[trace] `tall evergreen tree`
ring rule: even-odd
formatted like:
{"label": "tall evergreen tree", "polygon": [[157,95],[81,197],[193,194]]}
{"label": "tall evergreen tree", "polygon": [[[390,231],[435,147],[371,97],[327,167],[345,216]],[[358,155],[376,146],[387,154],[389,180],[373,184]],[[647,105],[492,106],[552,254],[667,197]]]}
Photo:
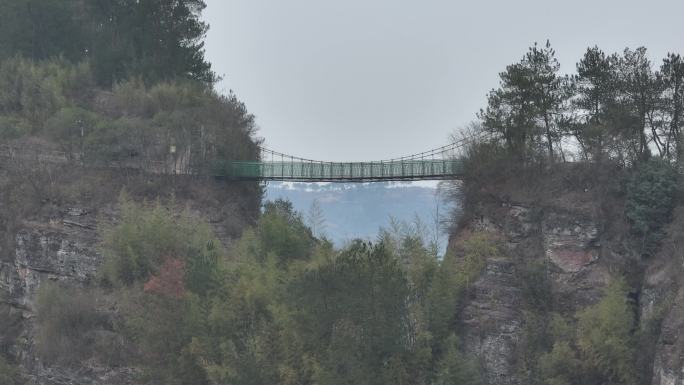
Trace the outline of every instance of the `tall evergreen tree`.
{"label": "tall evergreen tree", "polygon": [[681,158],[683,151],[681,140],[681,132],[683,123],[682,112],[684,109],[684,61],[679,54],[668,53],[668,57],[663,60],[660,70],[663,83],[663,109],[668,120],[667,128],[668,132],[666,140],[666,149],[668,157],[673,147],[678,160]]}
{"label": "tall evergreen tree", "polygon": [[554,153],[553,144],[559,136],[558,120],[561,116],[561,110],[563,102],[567,99],[567,93],[564,84],[564,78],[557,75],[560,65],[555,56],[555,50],[552,49],[548,39],[546,43],[542,48],[538,47],[536,43],[531,47],[523,60],[523,64],[528,68],[531,76],[531,85],[533,88],[533,103],[535,107],[535,113],[537,120],[541,122],[543,133],[546,137],[546,142],[550,161],[554,160]]}
{"label": "tall evergreen tree", "polygon": [[580,114],[580,118],[573,126],[573,132],[587,158],[590,153],[595,157],[600,158],[604,150],[608,128],[606,124],[608,106],[614,104],[615,80],[615,65],[617,58],[613,55],[607,55],[596,46],[587,49],[583,57],[576,65],[577,75],[572,78],[575,94],[573,104]]}
{"label": "tall evergreen tree", "polygon": [[203,0],[95,0],[90,3],[89,11],[92,16],[94,45],[91,55],[99,83],[108,84],[129,76],[142,76],[146,81],[151,82],[179,77],[186,77],[209,83],[215,81],[215,76],[205,58],[202,40],[209,26],[198,18],[206,5]]}
{"label": "tall evergreen tree", "polygon": [[486,130],[501,134],[505,140],[508,149],[521,158],[524,157],[533,135],[532,128],[535,116],[535,107],[534,102],[535,94],[533,77],[529,68],[521,63],[517,63],[508,66],[504,72],[500,73],[500,89],[492,90],[488,95],[488,105],[486,110],[480,110],[479,117],[483,122],[483,126]]}
{"label": "tall evergreen tree", "polygon": [[39,60],[61,56],[72,62],[91,61],[98,84],[107,85],[132,77],[140,77],[149,83],[178,78],[187,78],[211,84],[216,78],[204,56],[203,38],[209,26],[199,18],[206,5],[203,0],[8,0],[0,3],[0,56],[9,57],[17,55]]}
{"label": "tall evergreen tree", "polygon": [[362,241],[355,241],[336,258],[306,272],[300,280],[293,282],[292,294],[298,309],[296,317],[305,345],[313,349],[312,355],[322,362],[318,382],[326,384],[372,384],[391,383],[382,381],[383,376],[397,380],[403,378],[407,363],[402,357],[407,357],[413,348],[414,329],[409,317],[409,310],[411,289],[406,274],[396,257],[382,244],[370,247]]}
{"label": "tall evergreen tree", "polygon": [[[627,140],[636,159],[641,160],[648,158],[650,154],[647,137],[645,133],[646,129],[654,127],[653,120],[649,119],[657,106],[660,93],[658,82],[652,70],[650,61],[646,55],[646,48],[640,47],[635,50],[626,49],[618,62],[619,86],[621,101],[630,119],[631,124],[627,124],[620,127],[623,135]],[[660,145],[656,132],[652,129],[653,135],[652,139],[656,146]]]}
{"label": "tall evergreen tree", "polygon": [[555,52],[548,41],[541,49],[536,43],[527,53],[520,62],[508,66],[504,72],[500,73],[500,88],[490,92],[488,96],[488,106],[478,114],[485,129],[502,135],[509,149],[521,157],[530,149],[545,142],[550,159],[554,157],[553,143],[559,136],[558,120],[561,116],[562,103],[567,99],[567,90],[564,86],[564,79],[557,75],[560,66],[555,56]]}
{"label": "tall evergreen tree", "polygon": [[79,61],[83,59],[87,49],[86,35],[78,20],[82,15],[82,8],[78,0],[5,0],[0,3],[0,57],[9,57],[17,55],[36,60],[40,60],[58,56],[62,56],[73,61]]}

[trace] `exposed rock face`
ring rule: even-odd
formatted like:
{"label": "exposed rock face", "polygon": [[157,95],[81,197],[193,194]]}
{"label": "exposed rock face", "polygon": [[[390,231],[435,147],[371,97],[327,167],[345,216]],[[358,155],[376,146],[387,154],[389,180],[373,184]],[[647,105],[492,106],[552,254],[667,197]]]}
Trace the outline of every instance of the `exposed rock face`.
{"label": "exposed rock face", "polygon": [[11,293],[16,294],[20,305],[31,308],[31,300],[34,296],[42,280],[46,278],[56,280],[68,280],[80,282],[86,282],[95,276],[98,268],[102,261],[102,257],[94,247],[93,242],[96,238],[92,230],[80,229],[76,231],[71,231],[62,225],[57,225],[40,228],[24,229],[16,235],[16,258],[14,264],[19,279],[14,281],[11,287]]}
{"label": "exposed rock face", "polygon": [[597,301],[609,279],[609,268],[601,261],[602,249],[600,240],[601,236],[596,223],[585,211],[579,210],[574,212],[560,207],[540,207],[502,202],[483,207],[482,211],[469,226],[473,231],[485,231],[503,239],[506,246],[506,256],[488,259],[485,271],[473,286],[461,315],[464,328],[464,340],[466,352],[479,356],[485,371],[485,383],[489,385],[511,385],[525,383],[517,365],[518,347],[524,335],[525,319],[524,312],[526,304],[523,296],[521,271],[529,261],[546,261],[554,299],[560,307],[571,313]]}
{"label": "exposed rock face", "polygon": [[466,332],[464,341],[467,351],[475,353],[481,358],[485,371],[485,379],[487,384],[521,384],[515,375],[514,360],[515,349],[518,341],[522,318],[520,311],[520,292],[517,286],[515,274],[515,264],[509,258],[492,258],[487,261],[487,265],[484,273],[474,285],[469,301],[462,314],[463,322]]}
{"label": "exposed rock face", "polygon": [[67,214],[62,218],[58,219],[54,218],[47,223],[25,222],[15,235],[14,244],[15,248],[13,260],[4,262],[2,269],[4,288],[9,295],[10,303],[28,310],[33,310],[33,298],[41,282],[46,279],[72,281],[80,284],[88,282],[94,277],[103,260],[96,247],[97,237],[95,230],[95,218],[86,215],[84,211],[77,221]]}
{"label": "exposed rock face", "polygon": [[[473,283],[461,315],[464,348],[480,358],[485,370],[485,380],[488,385],[525,385],[518,366],[517,355],[525,334],[525,302],[520,273],[528,261],[544,261],[550,281],[555,310],[570,315],[598,301],[616,263],[631,257],[605,237],[596,217],[584,207],[572,208],[549,205],[542,207],[529,203],[496,202],[485,205],[469,224],[469,230],[488,232],[502,239],[506,249],[505,255],[488,260],[483,274]],[[84,286],[95,278],[104,260],[98,249],[97,219],[116,217],[116,208],[68,206],[47,218],[24,221],[10,234],[4,233],[6,226],[0,226],[0,240],[11,236],[11,242],[0,242],[0,346],[13,346],[12,351],[27,372],[31,385],[121,385],[134,383],[134,369],[105,367],[95,362],[85,362],[77,369],[46,365],[37,355],[34,339],[35,294],[42,283],[48,280],[68,282]],[[684,385],[684,228],[671,227],[660,253],[636,269],[635,275],[644,274],[638,295],[640,327],[644,330],[655,321],[652,385]],[[224,219],[240,211],[220,202],[196,203],[193,211],[209,220],[215,227],[221,239],[227,242],[237,229]],[[680,210],[672,223],[684,223],[684,210]]]}
{"label": "exposed rock face", "polygon": [[[76,367],[65,367],[44,362],[36,349],[35,307],[36,295],[41,285],[48,281],[64,282],[72,286],[85,286],[93,284],[105,259],[98,248],[99,240],[98,223],[115,221],[119,213],[115,194],[97,207],[85,207],[72,205],[61,207],[50,206],[27,217],[13,217],[0,213],[0,347],[8,348],[20,364],[30,385],[114,385],[135,384],[135,369],[126,367],[112,367],[94,358],[81,363]],[[191,214],[207,219],[214,228],[218,237],[225,244],[235,238],[254,215],[249,202],[254,199],[247,188],[214,184],[210,183],[196,187],[202,189],[199,199],[188,193],[191,197],[177,203],[180,208],[188,209]],[[115,319],[115,307],[105,301],[96,305],[105,319]],[[114,339],[122,338],[103,324],[101,329],[92,330],[100,337]]]}
{"label": "exposed rock face", "polygon": [[531,235],[538,232],[538,225],[533,219],[534,215],[529,208],[518,205],[503,204],[492,212],[482,213],[469,225],[473,231],[491,233],[494,237],[503,239],[506,249],[505,255],[497,258],[488,258],[484,272],[470,289],[466,304],[461,314],[461,321],[463,325],[465,350],[479,357],[483,366],[486,384],[508,385],[523,384],[516,371],[515,356],[524,321],[521,305],[522,299],[517,270],[518,253],[533,248]]}
{"label": "exposed rock face", "polygon": [[26,222],[16,234],[14,243],[15,247],[14,260],[3,262],[0,268],[1,290],[5,292],[7,314],[14,318],[14,337],[19,336],[15,341],[15,354],[26,370],[29,384],[36,385],[133,384],[133,371],[129,368],[117,368],[103,367],[94,362],[86,362],[79,368],[67,368],[48,365],[40,360],[35,348],[33,319],[35,311],[35,296],[40,285],[47,280],[62,281],[78,285],[83,285],[94,279],[104,259],[97,249],[98,238],[95,228],[95,218],[88,209],[71,207],[61,213],[59,218],[54,218],[46,223]]}
{"label": "exposed rock face", "polygon": [[541,235],[544,251],[544,256],[549,263],[549,274],[553,286],[555,301],[560,309],[571,314],[578,310],[596,302],[601,298],[604,288],[610,280],[610,268],[602,256],[611,251],[607,248],[602,248],[601,237],[595,220],[582,211],[572,212],[563,209],[550,207],[546,209],[541,221]]}
{"label": "exposed rock face", "polygon": [[681,335],[681,331],[684,330],[684,287],[678,291],[673,305],[668,312],[662,324],[660,335],[655,354],[653,368],[653,385],[679,385],[684,384],[684,358],[682,354],[684,351],[684,336]]}
{"label": "exposed rock face", "polygon": [[542,228],[546,258],[564,273],[577,273],[598,259],[599,250],[598,231],[594,223],[585,219],[579,219],[577,215],[564,214],[552,212],[544,217]]}
{"label": "exposed rock face", "polygon": [[464,327],[464,341],[467,352],[479,356],[486,372],[485,380],[488,385],[523,384],[522,375],[516,365],[517,347],[523,346],[526,304],[519,273],[529,261],[545,261],[552,292],[553,310],[571,318],[576,312],[599,301],[612,276],[617,272],[627,277],[634,291],[631,295],[639,306],[637,319],[640,330],[640,356],[644,363],[639,367],[640,373],[654,385],[684,385],[684,208],[676,208],[672,222],[667,228],[659,251],[655,256],[643,258],[628,246],[629,242],[622,237],[630,236],[625,228],[619,228],[611,233],[603,229],[613,225],[604,221],[600,225],[596,209],[586,202],[574,208],[569,204],[555,205],[547,202],[541,208],[538,204],[497,202],[483,203],[468,225],[470,231],[485,231],[496,235],[505,241],[507,256],[488,260],[484,274],[473,285],[473,289],[461,314]]}
{"label": "exposed rock face", "polygon": [[680,208],[675,213],[673,221],[667,230],[668,235],[662,244],[661,250],[648,264],[644,277],[640,305],[640,316],[642,330],[655,327],[656,333],[652,338],[657,338],[654,351],[652,385],[679,385],[684,384],[684,279],[682,272],[684,265],[684,209]]}

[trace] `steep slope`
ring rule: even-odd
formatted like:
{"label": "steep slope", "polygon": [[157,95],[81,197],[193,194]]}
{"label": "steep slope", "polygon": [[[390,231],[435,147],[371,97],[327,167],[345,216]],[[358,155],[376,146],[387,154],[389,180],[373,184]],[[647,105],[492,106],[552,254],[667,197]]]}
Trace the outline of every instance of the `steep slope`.
{"label": "steep slope", "polygon": [[660,385],[681,383],[683,376],[684,363],[680,354],[684,341],[681,337],[684,294],[680,288],[684,226],[684,213],[678,209],[655,257],[641,256],[634,245],[624,213],[624,197],[618,175],[601,180],[593,174],[597,170],[584,170],[580,167],[559,171],[531,181],[527,179],[501,181],[473,191],[465,187],[465,211],[461,226],[452,237],[451,244],[475,231],[485,231],[503,240],[507,252],[504,257],[489,259],[485,271],[472,286],[460,315],[465,352],[479,356],[485,375],[485,382],[490,385],[544,383],[537,363],[553,346],[551,319],[555,313],[565,319],[574,329],[582,312],[600,301],[608,284],[617,276],[623,276],[629,283],[630,291],[624,300],[635,305],[635,328],[633,335],[637,349],[634,365],[642,378],[639,383]]}
{"label": "steep slope", "polygon": [[[93,287],[104,259],[100,250],[98,225],[117,222],[119,191],[126,190],[134,199],[160,199],[173,202],[179,210],[185,209],[211,223],[220,239],[226,243],[240,234],[243,228],[255,218],[260,200],[260,189],[254,184],[228,183],[200,178],[140,175],[123,177],[114,170],[67,169],[59,165],[48,166],[44,171],[49,171],[54,178],[46,184],[39,184],[42,174],[21,174],[16,166],[6,162],[0,170],[0,190],[4,193],[0,205],[0,334],[0,344],[9,349],[24,369],[30,384],[133,384],[135,369],[96,357],[75,365],[46,362],[37,351],[36,308],[36,292],[49,281],[68,283],[77,287]],[[117,305],[104,295],[97,299],[97,310],[104,322],[101,328],[93,332],[112,349],[120,347],[120,339],[111,327],[117,317]]]}

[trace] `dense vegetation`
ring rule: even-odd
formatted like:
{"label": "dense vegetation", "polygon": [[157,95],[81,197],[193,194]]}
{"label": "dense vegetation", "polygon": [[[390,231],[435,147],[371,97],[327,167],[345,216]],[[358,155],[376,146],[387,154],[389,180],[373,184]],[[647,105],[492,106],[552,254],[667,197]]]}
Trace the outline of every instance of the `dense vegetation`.
{"label": "dense vegetation", "polygon": [[[357,240],[337,250],[321,234],[321,229],[310,229],[288,201],[267,202],[256,224],[226,250],[209,225],[189,211],[178,211],[175,202],[137,203],[122,194],[119,223],[100,226],[105,263],[96,284],[82,289],[59,283],[44,283],[36,299],[36,351],[46,362],[69,366],[90,359],[109,366],[136,366],[142,384],[481,384],[483,375],[479,360],[464,354],[459,315],[473,286],[486,268],[487,259],[506,255],[505,242],[485,233],[466,234],[442,259],[418,231],[384,232],[374,244]],[[207,27],[199,18],[205,2],[194,0],[15,0],[0,2],[0,140],[4,143],[48,143],[59,147],[71,163],[86,166],[117,165],[125,174],[134,168],[158,172],[209,171],[224,159],[257,159],[254,118],[234,94],[221,95],[212,88],[216,78],[203,54],[202,40]],[[492,91],[475,127],[491,137],[471,147],[467,159],[466,194],[505,175],[527,173],[542,179],[571,159],[616,172],[617,197],[625,201],[623,213],[634,236],[633,245],[644,257],[653,256],[677,201],[679,163],[684,152],[681,136],[684,95],[684,63],[679,55],[671,53],[655,71],[643,48],[608,55],[596,47],[588,48],[572,75],[563,75],[549,43],[535,47],[500,74],[501,86]],[[640,332],[636,325],[628,281],[617,272],[600,301],[574,314],[561,314],[553,310],[546,264],[523,260],[518,282],[525,298],[525,343],[518,354],[521,376],[531,384],[636,384],[645,380],[638,371]],[[22,381],[4,341],[0,353],[0,384]],[[32,180],[36,191],[46,188]]]}
{"label": "dense vegetation", "polygon": [[[179,215],[159,204],[138,204],[122,197],[123,217],[118,224],[103,229],[103,250],[107,256],[107,267],[102,271],[100,290],[121,304],[121,320],[111,324],[100,319],[91,294],[73,295],[73,289],[52,285],[44,286],[39,297],[39,348],[46,361],[65,362],[96,356],[100,346],[108,346],[106,360],[111,363],[142,365],[144,383],[173,384],[318,384],[424,384],[481,383],[478,362],[462,354],[455,324],[458,309],[470,284],[481,274],[486,258],[503,252],[498,240],[479,233],[461,243],[459,256],[449,254],[441,261],[416,233],[399,235],[387,231],[377,244],[356,241],[337,251],[324,239],[317,239],[287,201],[270,202],[255,228],[248,230],[231,250],[223,251],[208,225],[185,212]],[[112,331],[124,337],[120,342],[111,339]]]}
{"label": "dense vegetation", "polygon": [[18,385],[23,383],[18,369],[14,366],[9,364],[3,356],[0,356],[0,383],[10,385]]}
{"label": "dense vegetation", "polygon": [[208,27],[198,18],[205,5],[202,1],[48,1],[18,0],[0,3],[0,140],[7,141],[30,137],[38,137],[57,143],[69,159],[83,165],[114,165],[124,169],[141,168],[158,172],[209,172],[220,165],[223,159],[253,159],[257,157],[254,118],[234,94],[222,95],[213,90],[214,76],[203,56],[202,39]]}
{"label": "dense vegetation", "polygon": [[0,63],[0,139],[9,140],[32,136],[42,137],[56,144],[73,161],[85,165],[115,165],[125,168],[141,168],[159,171],[180,170],[209,171],[214,165],[214,159],[253,159],[258,155],[254,138],[255,130],[254,118],[233,94],[227,96],[219,95],[205,85],[188,80],[179,80],[159,83],[149,86],[135,79],[119,82],[110,91],[97,88],[92,82],[92,72],[88,63],[73,65],[59,59],[37,62],[15,56]]}
{"label": "dense vegetation", "polygon": [[544,46],[533,45],[520,62],[508,66],[500,75],[500,87],[489,92],[487,107],[480,112],[479,117],[485,131],[499,135],[503,140],[507,149],[524,161],[534,161],[545,155],[547,162],[567,159],[568,152],[577,152],[580,159],[595,161],[609,160],[621,165],[630,165],[657,156],[671,160],[678,159],[682,153],[681,141],[683,96],[684,62],[679,54],[668,54],[656,72],[643,46],[635,50],[625,49],[622,54],[607,54],[597,47],[589,47],[576,66],[577,73],[573,75],[559,75],[560,64],[555,57],[555,52],[548,41]]}
{"label": "dense vegetation", "polygon": [[[60,151],[67,163],[39,165],[20,161],[3,163],[2,170],[11,180],[2,182],[2,223],[10,233],[19,219],[61,202],[88,199],[93,203],[111,199],[110,186],[120,190],[122,184],[155,195],[176,185],[160,176],[173,173],[210,173],[225,159],[256,159],[258,155],[254,117],[234,94],[221,95],[212,88],[217,78],[204,57],[203,38],[208,26],[199,19],[205,2],[193,0],[97,0],[13,0],[0,2],[0,145],[12,145],[22,160]],[[59,289],[46,284],[35,302],[39,310],[35,321],[42,326],[35,337],[40,346],[39,353],[50,361],[66,366],[91,358],[114,366],[130,355],[118,334],[113,332],[120,322],[93,310],[103,294],[74,288]],[[0,384],[20,382],[12,347],[18,332],[14,315],[6,318],[0,317],[4,340],[0,340]],[[153,264],[142,265],[138,255],[129,255],[130,261],[107,264],[108,276],[128,271],[130,281],[140,279]],[[99,175],[74,166],[96,167],[107,165],[109,170]],[[186,265],[196,274],[209,265],[195,263]],[[219,242],[201,247],[208,259]],[[55,183],[55,175],[78,182],[72,185]],[[144,176],[139,170],[150,171],[159,177]],[[121,175],[127,182],[108,181]],[[187,240],[185,247],[199,247]],[[257,195],[259,188],[246,188]],[[191,290],[202,291],[188,282]],[[181,262],[172,259],[170,266]]]}
{"label": "dense vegetation", "polygon": [[522,359],[523,377],[531,384],[569,385],[580,384],[604,384],[609,383],[630,385],[650,383],[649,371],[640,372],[636,364],[638,355],[637,342],[640,336],[635,332],[634,303],[628,300],[628,288],[624,279],[618,276],[614,278],[605,290],[604,297],[597,303],[579,311],[571,317],[565,317],[558,313],[541,309],[534,309],[526,315],[526,342],[519,353]]}
{"label": "dense vegetation", "polygon": [[[112,365],[136,365],[142,383],[158,384],[483,384],[481,361],[463,353],[459,316],[471,289],[486,267],[487,259],[505,256],[502,241],[485,232],[467,235],[441,259],[416,228],[403,228],[403,232],[383,231],[376,243],[354,241],[338,250],[323,238],[316,238],[288,201],[269,202],[255,227],[248,229],[232,248],[224,251],[209,225],[187,211],[176,211],[174,202],[134,203],[123,193],[121,221],[101,227],[103,253],[108,257],[97,286],[84,289],[55,284],[42,285],[37,302],[37,349],[46,362],[67,365],[91,358]],[[616,275],[601,301],[570,316],[553,312],[545,267],[531,264],[518,276],[526,304],[526,342],[518,353],[523,377],[531,384],[638,384],[642,378],[636,371],[638,334],[635,330],[634,304],[628,300],[627,282]],[[100,307],[117,302],[118,313],[113,319],[104,317]]]}
{"label": "dense vegetation", "polygon": [[204,56],[202,39],[209,27],[198,18],[205,5],[203,0],[150,0],[146,1],[126,0],[14,0],[0,2],[0,57],[6,58],[18,55],[34,61],[39,61],[60,57],[74,64],[88,61],[93,69],[93,77],[97,84],[107,86],[134,77],[139,77],[150,83],[186,78],[211,84],[216,78]]}
{"label": "dense vegetation", "polygon": [[[512,173],[522,175],[526,173],[536,179],[544,178],[555,171],[554,164],[572,162],[594,166],[595,180],[600,184],[618,183],[626,186],[620,193],[626,197],[625,213],[639,242],[640,251],[646,255],[654,254],[660,235],[660,228],[668,222],[675,204],[678,181],[677,167],[682,158],[682,111],[684,107],[684,61],[679,54],[668,54],[658,70],[654,70],[645,48],[627,49],[621,54],[607,54],[597,47],[589,47],[576,65],[576,75],[562,75],[553,49],[548,41],[544,46],[533,45],[519,62],[509,65],[500,75],[500,87],[489,92],[487,107],[478,114],[478,120],[469,128],[476,134],[484,134],[482,142],[471,147],[466,161],[469,184],[466,188],[477,193],[479,186],[489,184]],[[605,170],[618,171],[607,176]],[[624,175],[622,182],[617,176]]]}
{"label": "dense vegetation", "polygon": [[[599,221],[609,239],[611,231],[618,233],[622,256],[600,302],[569,315],[566,308],[557,308],[544,259],[520,262],[525,309],[525,342],[519,346],[517,367],[528,384],[650,384],[652,379],[653,349],[657,337],[648,325],[659,322],[658,318],[638,320],[635,300],[639,287],[634,277],[640,263],[656,255],[681,191],[678,169],[682,160],[682,123],[684,64],[679,54],[669,54],[655,71],[643,47],[618,54],[606,54],[597,47],[589,47],[576,66],[576,75],[561,75],[554,51],[548,42],[543,46],[533,45],[519,62],[509,65],[500,75],[500,87],[489,92],[487,105],[470,129],[485,139],[470,148],[466,158],[466,182],[464,192],[466,209],[474,207],[485,198],[485,192],[501,187],[507,194],[518,188],[528,201],[546,201],[550,191],[558,191],[553,183],[569,185],[579,180],[585,193],[594,188]],[[518,187],[512,187],[510,175],[515,175]]]}

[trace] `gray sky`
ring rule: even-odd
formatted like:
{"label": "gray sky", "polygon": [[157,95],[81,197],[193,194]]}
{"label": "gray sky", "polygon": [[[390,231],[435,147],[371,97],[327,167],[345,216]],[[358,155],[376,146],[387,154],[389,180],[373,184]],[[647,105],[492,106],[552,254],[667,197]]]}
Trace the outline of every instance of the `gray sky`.
{"label": "gray sky", "polygon": [[507,65],[520,59],[530,45],[550,39],[561,63],[561,72],[574,72],[575,64],[589,45],[598,45],[607,52],[621,51],[626,47],[646,46],[656,67],[668,51],[684,52],[684,1],[680,0],[578,0],[568,1],[534,0],[405,1],[399,0],[208,0],[204,17],[211,25],[206,41],[206,54],[216,72],[225,77],[218,87],[225,92],[232,89],[254,114],[267,146],[278,151],[321,160],[373,160],[410,154],[446,144],[449,133],[473,120],[477,111],[486,104],[486,92],[498,84],[498,74]]}

